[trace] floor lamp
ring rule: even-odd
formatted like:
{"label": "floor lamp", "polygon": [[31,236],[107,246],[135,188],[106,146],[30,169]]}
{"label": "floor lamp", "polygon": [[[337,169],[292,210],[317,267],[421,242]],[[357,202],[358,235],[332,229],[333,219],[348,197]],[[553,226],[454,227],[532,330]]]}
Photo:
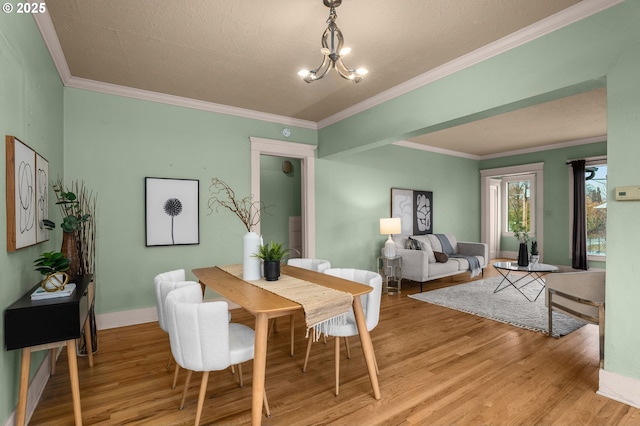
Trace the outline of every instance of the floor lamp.
{"label": "floor lamp", "polygon": [[401,219],[397,217],[395,218],[380,218],[380,234],[388,234],[389,236],[385,243],[383,252],[384,256],[388,258],[395,257],[396,253],[395,244],[392,238],[392,234],[401,234]]}

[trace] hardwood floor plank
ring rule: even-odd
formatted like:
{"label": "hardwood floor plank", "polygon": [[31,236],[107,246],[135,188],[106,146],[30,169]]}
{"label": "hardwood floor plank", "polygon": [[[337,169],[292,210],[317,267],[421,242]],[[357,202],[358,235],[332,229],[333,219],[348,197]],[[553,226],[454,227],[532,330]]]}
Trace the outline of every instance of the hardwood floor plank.
{"label": "hardwood floor plank", "polygon": [[[408,294],[419,292],[419,284],[404,281],[402,294],[382,296],[380,324],[371,334],[380,371],[381,400],[374,399],[358,339],[350,339],[352,358],[341,357],[341,390],[339,398],[334,395],[333,341],[314,343],[307,373],[301,372],[306,346],[304,323],[301,316],[295,318],[295,357],[289,356],[289,319],[279,318],[279,331],[270,337],[267,361],[266,385],[272,416],[263,420],[263,425],[414,425],[489,424],[493,425],[540,424],[640,425],[640,410],[598,395],[598,327],[589,325],[559,339],[409,298]],[[79,373],[84,423],[90,425],[188,425],[194,422],[200,374],[194,373],[183,412],[178,409],[185,373],[181,371],[177,388],[172,390],[173,368],[166,368],[169,351],[168,337],[155,322],[99,332],[99,352],[95,355],[93,368],[88,367],[85,359],[79,358]],[[250,423],[252,362],[243,364],[245,387],[238,387],[237,378],[228,371],[211,373],[202,415],[202,424],[246,425]],[[31,421],[32,425],[72,425],[73,419],[66,355],[63,351],[57,363],[57,374],[51,377]],[[426,290],[467,282],[464,276],[435,281],[424,286]],[[253,316],[242,310],[233,310],[233,321],[253,326]],[[488,267],[485,277],[495,274]]]}

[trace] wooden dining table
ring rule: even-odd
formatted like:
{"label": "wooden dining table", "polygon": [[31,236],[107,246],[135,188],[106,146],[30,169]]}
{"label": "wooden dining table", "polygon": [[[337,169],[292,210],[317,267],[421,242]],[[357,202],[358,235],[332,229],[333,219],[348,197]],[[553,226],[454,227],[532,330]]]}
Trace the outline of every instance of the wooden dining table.
{"label": "wooden dining table", "polygon": [[[262,415],[263,394],[265,386],[267,346],[268,324],[269,319],[290,315],[303,309],[302,305],[245,281],[215,266],[194,269],[193,273],[203,287],[207,287],[223,297],[239,305],[255,316],[255,337],[252,404],[252,425],[261,425]],[[360,337],[365,360],[373,391],[374,398],[378,401],[381,397],[376,369],[372,342],[367,328],[360,296],[372,291],[371,287],[360,283],[301,268],[286,265],[282,265],[281,270],[282,274],[297,278],[312,283],[352,294],[353,298],[353,308]]]}

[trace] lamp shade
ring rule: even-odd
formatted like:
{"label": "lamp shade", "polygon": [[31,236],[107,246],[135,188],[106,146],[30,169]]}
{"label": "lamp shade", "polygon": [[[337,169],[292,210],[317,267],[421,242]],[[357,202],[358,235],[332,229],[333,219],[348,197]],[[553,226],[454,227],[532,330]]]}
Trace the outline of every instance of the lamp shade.
{"label": "lamp shade", "polygon": [[387,235],[396,234],[401,234],[401,218],[397,217],[393,218],[380,218],[380,234],[389,234]]}

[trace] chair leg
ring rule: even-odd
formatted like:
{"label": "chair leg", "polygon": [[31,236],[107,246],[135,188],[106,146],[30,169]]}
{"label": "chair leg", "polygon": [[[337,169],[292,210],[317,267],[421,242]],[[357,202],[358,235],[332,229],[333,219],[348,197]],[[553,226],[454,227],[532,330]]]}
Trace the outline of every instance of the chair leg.
{"label": "chair leg", "polygon": [[243,387],[243,382],[242,365],[240,364],[236,365],[238,366],[239,386],[239,387]]}
{"label": "chair leg", "polygon": [[171,388],[174,389],[176,388],[178,376],[180,368],[179,364],[176,363],[174,374],[174,376],[172,386]]}
{"label": "chair leg", "polygon": [[347,354],[347,358],[350,359],[351,357],[350,349],[348,339],[349,338],[345,336],[344,338],[346,349]]}
{"label": "chair leg", "polygon": [[179,409],[179,410],[183,410],[187,392],[189,386],[192,373],[192,371],[188,370],[183,391],[183,393],[180,404]]}
{"label": "chair leg", "polygon": [[200,422],[202,411],[203,406],[206,393],[207,386],[209,374],[206,370],[203,374],[200,389],[197,408],[196,414],[195,425],[198,426]]}
{"label": "chair leg", "polygon": [[339,337],[335,337],[335,395],[338,396],[339,394],[339,379],[340,359],[340,339]]}
{"label": "chair leg", "polygon": [[302,371],[305,372],[307,371],[307,366],[311,348],[312,343],[315,338],[315,330],[311,329],[309,333],[309,334],[305,359]]}
{"label": "chair leg", "polygon": [[266,417],[270,417],[271,415],[266,393],[266,389],[263,394],[263,402],[265,410]]}

